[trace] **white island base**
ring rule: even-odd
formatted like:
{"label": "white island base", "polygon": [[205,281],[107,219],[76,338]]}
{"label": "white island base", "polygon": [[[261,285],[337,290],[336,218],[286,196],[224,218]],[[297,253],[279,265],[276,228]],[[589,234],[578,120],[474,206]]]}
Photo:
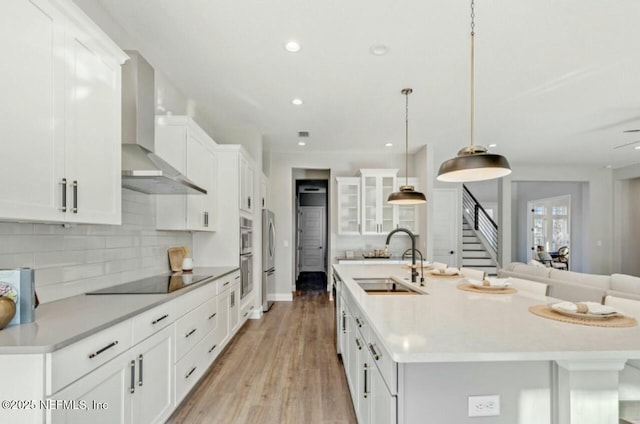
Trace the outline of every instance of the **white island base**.
{"label": "white island base", "polygon": [[[555,321],[533,315],[528,310],[529,306],[558,300],[522,292],[504,295],[471,293],[456,289],[459,278],[428,278],[425,287],[411,286],[428,295],[368,295],[353,279],[394,275],[401,282],[408,274],[406,270],[390,265],[345,266],[335,265],[337,349],[342,358],[359,423],[438,424],[619,424],[619,377],[628,359],[640,358],[640,327],[606,328],[584,326]],[[499,396],[499,406],[493,405],[499,415],[470,416],[469,396]],[[629,382],[640,388],[640,380]]]}

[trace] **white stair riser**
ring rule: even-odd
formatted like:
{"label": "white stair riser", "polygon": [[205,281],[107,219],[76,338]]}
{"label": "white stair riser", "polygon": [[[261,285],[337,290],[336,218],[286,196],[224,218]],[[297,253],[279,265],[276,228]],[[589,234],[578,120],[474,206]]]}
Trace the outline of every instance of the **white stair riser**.
{"label": "white stair riser", "polygon": [[478,237],[474,236],[463,236],[463,243],[480,243],[480,241]]}
{"label": "white stair riser", "polygon": [[495,265],[492,259],[490,258],[464,258],[463,261],[463,265],[466,266],[474,266],[478,265],[487,266],[493,266]]}
{"label": "white stair riser", "polygon": [[469,250],[473,250],[477,251],[480,250],[484,250],[484,247],[479,243],[463,243],[463,251]]}
{"label": "white stair riser", "polygon": [[463,258],[490,258],[490,254],[485,250],[474,251],[472,250],[463,250]]}

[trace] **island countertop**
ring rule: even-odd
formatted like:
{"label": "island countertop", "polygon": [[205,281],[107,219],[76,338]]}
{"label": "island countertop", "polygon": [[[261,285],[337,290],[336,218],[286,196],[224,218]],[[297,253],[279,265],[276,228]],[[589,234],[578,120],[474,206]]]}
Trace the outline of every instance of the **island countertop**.
{"label": "island countertop", "polygon": [[216,279],[237,270],[237,265],[228,267],[203,267],[194,269],[195,273],[211,276],[207,279],[171,293],[163,294],[119,294],[92,296],[83,294],[40,305],[36,310],[35,322],[8,327],[0,331],[0,354],[18,354],[51,352],[62,348],[161,304],[212,282]]}
{"label": "island countertop", "polygon": [[[580,325],[552,320],[534,315],[528,310],[529,306],[559,302],[554,298],[521,292],[510,294],[488,294],[463,291],[457,288],[463,277],[426,277],[425,288],[408,282],[409,271],[399,265],[352,265],[334,265],[334,270],[341,280],[341,290],[348,290],[367,320],[394,360],[399,363],[512,361],[640,359],[640,326],[624,328],[608,328]],[[414,296],[368,295],[352,278],[391,277],[402,279],[414,288],[427,294]]]}

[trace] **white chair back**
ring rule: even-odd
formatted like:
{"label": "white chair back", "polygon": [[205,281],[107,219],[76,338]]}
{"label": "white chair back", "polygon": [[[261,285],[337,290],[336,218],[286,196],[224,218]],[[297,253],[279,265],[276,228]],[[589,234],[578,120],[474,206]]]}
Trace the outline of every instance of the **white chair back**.
{"label": "white chair back", "polygon": [[604,300],[604,304],[612,307],[618,310],[623,313],[640,319],[640,301],[631,299],[617,297],[608,295]]}
{"label": "white chair back", "polygon": [[544,283],[535,281],[512,277],[509,277],[508,280],[510,282],[511,286],[515,288],[519,291],[525,292],[533,294],[546,296],[548,293],[548,285]]}
{"label": "white chair back", "polygon": [[461,273],[463,277],[481,281],[484,280],[486,273],[483,271],[475,269],[462,267],[460,269],[460,273]]}

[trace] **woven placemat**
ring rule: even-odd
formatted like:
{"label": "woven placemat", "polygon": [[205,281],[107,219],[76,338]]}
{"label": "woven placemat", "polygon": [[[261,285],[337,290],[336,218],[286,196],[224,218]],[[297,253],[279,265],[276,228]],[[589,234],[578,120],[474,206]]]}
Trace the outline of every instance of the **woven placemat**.
{"label": "woven placemat", "polygon": [[506,287],[498,289],[484,289],[480,287],[475,286],[469,283],[462,283],[458,285],[457,284],[457,288],[461,290],[466,291],[485,294],[510,294],[517,293],[516,289],[512,287]]}
{"label": "woven placemat", "polygon": [[591,326],[616,328],[637,326],[638,322],[635,318],[622,315],[620,316],[615,316],[604,319],[596,319],[572,317],[564,315],[555,311],[548,305],[535,305],[528,308],[530,312],[541,317],[558,321],[583,325]]}
{"label": "woven placemat", "polygon": [[430,274],[425,274],[425,279],[426,277],[445,278],[455,278],[459,279],[464,278],[459,274],[452,275],[438,274],[434,274],[428,273]]}

